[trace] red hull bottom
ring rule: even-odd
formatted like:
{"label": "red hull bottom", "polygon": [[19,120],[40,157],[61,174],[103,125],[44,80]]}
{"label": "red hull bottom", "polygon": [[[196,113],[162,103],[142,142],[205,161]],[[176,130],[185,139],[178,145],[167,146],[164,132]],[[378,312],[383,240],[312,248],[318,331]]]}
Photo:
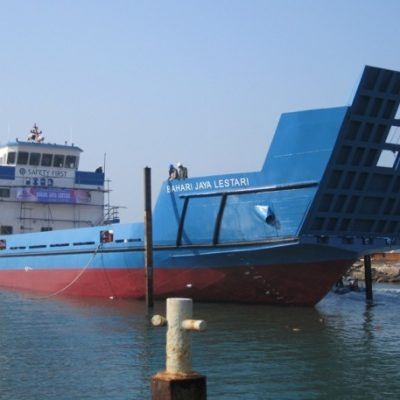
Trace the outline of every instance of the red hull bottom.
{"label": "red hull bottom", "polygon": [[[213,301],[312,306],[321,300],[337,280],[352,264],[352,260],[304,264],[256,266],[252,267],[194,268],[154,268],[154,291],[156,300],[177,296],[191,298],[197,301]],[[59,270],[0,271],[0,286],[44,293],[43,297],[50,297],[60,295],[87,297],[122,298],[143,299],[145,295],[145,278],[143,269],[86,269],[85,271],[76,269],[57,269]]]}

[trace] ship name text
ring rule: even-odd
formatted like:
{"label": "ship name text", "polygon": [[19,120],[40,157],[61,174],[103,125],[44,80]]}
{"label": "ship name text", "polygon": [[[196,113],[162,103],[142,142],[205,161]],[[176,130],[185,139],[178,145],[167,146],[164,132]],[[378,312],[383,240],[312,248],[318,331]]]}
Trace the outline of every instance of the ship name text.
{"label": "ship name text", "polygon": [[229,178],[209,180],[205,180],[194,182],[183,182],[177,181],[168,185],[167,186],[167,193],[176,192],[184,192],[206,190],[234,188],[246,187],[250,186],[249,177],[241,177],[239,178]]}

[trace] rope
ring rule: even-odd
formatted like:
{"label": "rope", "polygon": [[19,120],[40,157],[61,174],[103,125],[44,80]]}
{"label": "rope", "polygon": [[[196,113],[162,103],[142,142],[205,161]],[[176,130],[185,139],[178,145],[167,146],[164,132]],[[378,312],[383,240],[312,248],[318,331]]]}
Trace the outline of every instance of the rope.
{"label": "rope", "polygon": [[98,246],[91,257],[86,265],[72,281],[64,287],[55,292],[50,294],[46,296],[32,298],[30,298],[34,300],[47,299],[56,296],[61,293],[63,292],[74,284],[83,274],[89,266],[96,256],[98,251],[102,245],[103,244],[99,244]]}

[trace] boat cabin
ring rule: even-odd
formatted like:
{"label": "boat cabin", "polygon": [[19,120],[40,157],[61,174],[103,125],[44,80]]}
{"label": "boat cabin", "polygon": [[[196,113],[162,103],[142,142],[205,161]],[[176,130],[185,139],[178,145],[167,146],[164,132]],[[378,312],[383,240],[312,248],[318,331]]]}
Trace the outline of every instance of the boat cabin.
{"label": "boat cabin", "polygon": [[101,167],[92,172],[78,171],[81,149],[73,144],[64,145],[45,143],[41,132],[35,124],[26,141],[17,140],[0,146],[0,234],[8,234],[92,226],[102,224],[104,217],[104,174]]}

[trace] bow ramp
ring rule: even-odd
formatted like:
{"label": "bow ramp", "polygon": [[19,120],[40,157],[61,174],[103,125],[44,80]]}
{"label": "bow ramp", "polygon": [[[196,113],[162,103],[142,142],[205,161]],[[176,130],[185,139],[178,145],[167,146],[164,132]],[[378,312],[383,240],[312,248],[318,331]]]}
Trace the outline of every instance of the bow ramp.
{"label": "bow ramp", "polygon": [[366,66],[351,106],[347,110],[332,152],[313,201],[301,231],[302,236],[311,240],[316,238],[319,242],[328,243],[338,241],[358,248],[360,255],[385,246],[395,246],[399,242],[400,220],[400,204],[399,200],[400,182],[399,166],[400,162],[400,72]]}
{"label": "bow ramp", "polygon": [[154,236],[157,243],[180,246],[203,245],[213,246],[227,243],[272,242],[278,245],[280,241],[292,240],[312,244],[316,243],[345,249],[359,255],[390,247],[399,241],[400,219],[400,203],[398,197],[400,186],[399,166],[400,162],[400,72],[366,66],[351,106],[287,113],[282,115],[263,166],[260,172],[213,176],[166,182],[163,186],[154,213]]}

